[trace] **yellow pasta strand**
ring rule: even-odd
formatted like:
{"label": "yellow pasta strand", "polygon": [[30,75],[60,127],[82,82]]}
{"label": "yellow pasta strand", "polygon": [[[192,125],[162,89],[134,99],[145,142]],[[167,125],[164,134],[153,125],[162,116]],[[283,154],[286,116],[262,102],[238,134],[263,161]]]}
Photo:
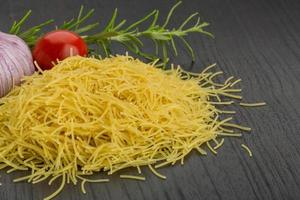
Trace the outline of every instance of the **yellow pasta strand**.
{"label": "yellow pasta strand", "polygon": [[86,180],[83,180],[81,183],[81,190],[83,194],[86,194],[85,186]]}
{"label": "yellow pasta strand", "polygon": [[48,196],[49,197],[44,198],[44,200],[51,200],[52,199],[60,193],[63,189],[65,184],[65,181],[66,177],[64,173],[62,176],[62,181],[60,186],[55,192]]}
{"label": "yellow pasta strand", "polygon": [[241,147],[245,149],[248,153],[250,157],[252,157],[252,153],[248,146],[244,145],[246,144],[241,144]]}
{"label": "yellow pasta strand", "polygon": [[163,175],[158,172],[157,173],[157,169],[156,171],[151,165],[148,165],[149,169],[157,176],[162,179],[166,179],[166,176]]}
{"label": "yellow pasta strand", "polygon": [[265,102],[251,103],[240,102],[241,107],[242,106],[249,107],[254,107],[263,106],[267,104]]}
{"label": "yellow pasta strand", "polygon": [[146,179],[146,178],[141,176],[127,175],[120,175],[120,178],[125,179],[129,179],[140,180],[145,181]]}

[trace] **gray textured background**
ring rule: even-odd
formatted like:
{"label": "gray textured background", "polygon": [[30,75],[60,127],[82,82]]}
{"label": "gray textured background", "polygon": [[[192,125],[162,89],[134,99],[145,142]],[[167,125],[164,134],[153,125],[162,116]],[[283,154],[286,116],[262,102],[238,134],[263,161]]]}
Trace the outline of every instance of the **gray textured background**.
{"label": "gray textured background", "polygon": [[[250,134],[246,134],[240,139],[228,139],[216,156],[210,154],[206,157],[201,157],[194,153],[187,159],[184,166],[179,165],[161,170],[168,178],[165,182],[151,174],[148,170],[144,170],[147,178],[147,182],[141,182],[126,180],[119,180],[116,175],[108,184],[87,184],[87,195],[82,195],[78,186],[67,186],[57,199],[103,199],[168,199],[172,200],[187,199],[300,199],[299,185],[300,181],[300,139],[299,135],[300,125],[300,86],[300,0],[294,0],[192,0],[188,0],[181,6],[171,22],[171,26],[178,23],[191,12],[198,11],[204,19],[213,25],[208,29],[217,37],[213,40],[200,35],[193,35],[189,37],[197,53],[197,61],[194,66],[189,66],[189,58],[186,51],[180,51],[180,55],[172,61],[181,64],[188,70],[199,71],[209,64],[217,62],[220,69],[224,71],[226,76],[233,75],[242,78],[243,97],[250,101],[265,100],[269,106],[256,109],[237,108],[236,122],[248,125],[254,129]],[[165,14],[174,1],[146,0],[125,1],[119,0],[92,1],[69,0],[27,1],[10,1],[0,0],[0,29],[6,32],[12,20],[18,18],[28,9],[32,9],[34,14],[29,23],[33,24],[51,18],[55,18],[60,22],[76,13],[81,3],[96,10],[95,20],[107,21],[115,7],[119,7],[120,15],[131,22],[153,9],[158,8]],[[17,174],[6,175],[2,170],[0,193],[0,200],[14,200],[41,199],[58,187],[59,183],[53,187],[49,187],[45,184],[32,185],[25,183],[13,184],[12,180]],[[255,156],[251,159],[240,146],[243,142],[249,145]]]}

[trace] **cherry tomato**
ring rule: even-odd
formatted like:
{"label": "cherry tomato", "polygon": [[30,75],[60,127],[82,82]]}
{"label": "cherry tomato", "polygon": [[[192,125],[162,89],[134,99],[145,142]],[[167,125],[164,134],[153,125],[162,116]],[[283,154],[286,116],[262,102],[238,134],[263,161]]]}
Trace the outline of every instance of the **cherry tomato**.
{"label": "cherry tomato", "polygon": [[86,56],[88,52],[88,48],[85,42],[80,36],[75,33],[69,31],[63,30],[56,30],[46,34],[41,38],[37,42],[33,50],[33,57],[37,62],[42,69],[45,70],[51,69],[53,66],[53,62],[56,63],[57,59],[62,60],[72,55]]}

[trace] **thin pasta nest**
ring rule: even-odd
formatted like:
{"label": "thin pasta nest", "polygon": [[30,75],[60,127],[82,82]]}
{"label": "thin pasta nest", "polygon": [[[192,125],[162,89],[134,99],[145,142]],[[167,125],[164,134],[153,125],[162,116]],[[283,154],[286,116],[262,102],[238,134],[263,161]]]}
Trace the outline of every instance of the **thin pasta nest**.
{"label": "thin pasta nest", "polygon": [[[36,183],[50,178],[51,182],[57,178],[62,177],[61,191],[66,181],[76,184],[78,180],[89,181],[82,176],[92,174],[99,171],[104,171],[110,174],[129,167],[150,166],[151,171],[156,173],[155,169],[179,161],[183,162],[186,155],[194,149],[205,155],[203,146],[207,145],[214,152],[224,141],[218,142],[218,136],[240,136],[232,131],[230,127],[248,129],[229,123],[231,118],[220,120],[219,114],[226,112],[217,108],[217,104],[229,104],[233,102],[222,102],[220,97],[241,98],[237,93],[241,90],[232,88],[239,80],[233,81],[231,76],[224,84],[215,83],[212,78],[221,73],[211,73],[208,69],[199,74],[187,73],[178,66],[165,71],[154,67],[154,63],[147,64],[128,56],[118,56],[104,59],[86,58],[75,56],[60,62],[51,70],[25,78],[24,82],[21,86],[17,87],[7,96],[0,100],[0,156],[1,168],[10,167],[10,170],[31,170],[30,175],[15,180],[18,181],[25,180]],[[209,142],[216,143],[215,149]],[[157,172],[163,179],[165,177]]]}

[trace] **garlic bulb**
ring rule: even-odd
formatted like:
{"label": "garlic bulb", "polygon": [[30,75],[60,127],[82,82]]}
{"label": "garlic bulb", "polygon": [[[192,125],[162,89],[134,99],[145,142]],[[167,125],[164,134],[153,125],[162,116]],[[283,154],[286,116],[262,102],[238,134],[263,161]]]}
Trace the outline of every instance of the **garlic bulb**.
{"label": "garlic bulb", "polygon": [[25,42],[20,38],[14,35],[4,33],[0,31],[0,97],[4,96],[16,85],[20,84],[23,77],[33,74],[35,70],[33,63],[31,52],[29,48]]}

